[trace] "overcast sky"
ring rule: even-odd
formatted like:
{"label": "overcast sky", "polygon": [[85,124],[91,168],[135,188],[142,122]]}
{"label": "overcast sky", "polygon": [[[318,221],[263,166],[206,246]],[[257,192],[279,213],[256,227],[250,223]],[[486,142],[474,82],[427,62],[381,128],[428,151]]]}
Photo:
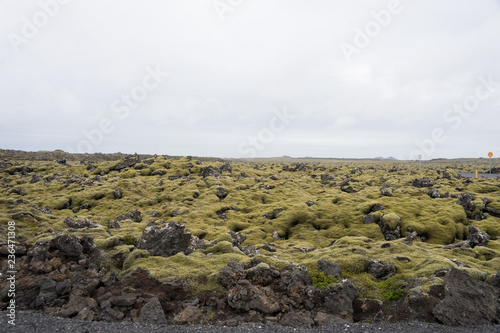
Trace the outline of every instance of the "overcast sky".
{"label": "overcast sky", "polygon": [[341,1],[325,0],[154,0],[143,1],[51,0],[34,1],[0,0],[0,148],[32,151],[61,149],[71,152],[112,152],[229,157],[278,156],[353,157],[393,156],[400,159],[423,158],[486,157],[489,150],[500,156],[499,136],[500,84],[500,0]]}

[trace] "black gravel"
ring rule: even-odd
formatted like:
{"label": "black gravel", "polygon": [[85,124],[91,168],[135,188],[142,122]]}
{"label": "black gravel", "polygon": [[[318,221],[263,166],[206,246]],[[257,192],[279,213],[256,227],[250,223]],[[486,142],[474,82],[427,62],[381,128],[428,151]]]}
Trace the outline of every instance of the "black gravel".
{"label": "black gravel", "polygon": [[60,318],[42,313],[19,311],[16,315],[15,326],[7,324],[7,312],[0,312],[0,332],[31,333],[59,332],[72,333],[99,333],[111,332],[126,333],[145,332],[186,333],[245,332],[280,333],[285,332],[322,332],[326,333],[339,332],[369,333],[374,332],[426,333],[433,332],[467,333],[476,332],[482,333],[491,332],[500,332],[500,326],[482,326],[454,327],[418,322],[395,324],[382,323],[378,324],[341,324],[311,329],[304,329],[256,324],[234,327],[196,326],[174,326],[141,324],[128,322],[86,322],[78,320]]}

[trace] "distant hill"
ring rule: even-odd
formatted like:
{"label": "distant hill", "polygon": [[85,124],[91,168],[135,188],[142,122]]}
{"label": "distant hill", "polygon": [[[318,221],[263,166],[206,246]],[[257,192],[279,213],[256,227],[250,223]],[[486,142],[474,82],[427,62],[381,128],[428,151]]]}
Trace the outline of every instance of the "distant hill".
{"label": "distant hill", "polygon": [[376,157],[372,159],[379,160],[397,160],[397,159],[391,156],[386,158],[382,157]]}

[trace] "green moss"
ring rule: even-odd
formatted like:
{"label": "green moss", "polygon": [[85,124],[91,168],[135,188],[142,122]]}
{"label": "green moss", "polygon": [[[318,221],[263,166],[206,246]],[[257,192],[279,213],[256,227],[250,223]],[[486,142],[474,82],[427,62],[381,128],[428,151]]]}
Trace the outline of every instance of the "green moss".
{"label": "green moss", "polygon": [[225,234],[221,234],[217,239],[218,242],[227,242],[232,243],[232,238],[230,234],[228,233],[223,233]]}
{"label": "green moss", "polygon": [[401,298],[406,294],[403,289],[408,280],[407,276],[401,275],[396,275],[378,283],[378,286],[382,294],[386,299],[388,301],[396,301]]}
{"label": "green moss", "polygon": [[[103,156],[96,156],[97,168],[92,174],[106,174],[90,186],[83,174],[91,174],[78,160],[94,158],[81,155],[68,166],[61,166],[52,161],[24,161],[14,158],[12,169],[0,169],[0,179],[4,187],[23,186],[28,204],[16,202],[20,197],[9,190],[0,194],[0,224],[4,227],[18,213],[30,213],[33,217],[16,218],[18,240],[30,243],[50,240],[53,232],[92,236],[101,249],[111,255],[118,253],[126,262],[126,273],[140,267],[149,270],[153,276],[166,280],[184,277],[188,278],[193,290],[220,290],[217,273],[230,258],[239,261],[250,260],[231,245],[232,241],[227,233],[231,231],[244,233],[247,237],[245,245],[261,246],[265,242],[273,242],[277,252],[265,252],[257,257],[281,269],[290,262],[312,267],[323,258],[340,264],[344,274],[353,280],[361,295],[385,300],[374,279],[365,273],[369,258],[395,263],[398,271],[425,284],[437,269],[456,267],[451,258],[471,267],[471,274],[480,279],[489,279],[500,267],[500,241],[494,239],[500,235],[498,218],[491,216],[481,221],[468,221],[462,206],[456,204],[456,195],[466,191],[476,196],[477,213],[482,207],[482,198],[488,196],[488,207],[500,209],[499,179],[473,180],[472,184],[464,187],[463,180],[456,178],[456,173],[475,170],[478,160],[426,162],[421,171],[415,163],[380,161],[328,160],[308,159],[305,170],[295,170],[298,160],[286,159],[232,162],[233,174],[225,172],[219,179],[198,177],[201,168],[209,165],[221,167],[223,162],[205,161],[200,166],[187,158],[168,158],[169,168],[165,168],[166,158],[154,157],[154,163],[140,170],[132,168],[121,172],[112,171],[123,155],[117,155],[116,161],[105,161]],[[140,258],[139,252],[130,252],[135,242],[150,222],[160,223],[161,219],[184,224],[187,230],[208,242],[219,239],[219,244],[206,252],[198,251],[188,256],[178,255],[171,258]],[[403,238],[413,230],[425,239],[416,239],[411,247],[401,243],[402,239],[389,242],[385,240],[377,224],[363,224],[363,218],[379,202],[385,209],[372,213],[377,223],[382,216],[392,229],[399,221]],[[471,222],[493,237],[487,246],[470,249],[443,250],[441,246],[466,238]],[[421,189],[412,186],[412,180],[424,177],[430,178],[441,193],[448,192],[454,197],[432,199]],[[69,232],[63,220],[68,216],[79,219],[88,218],[104,227]],[[134,209],[142,210],[143,222],[121,221],[119,229],[109,229],[109,222]],[[29,166],[37,174],[54,179],[50,182],[29,183],[30,177],[12,174],[23,165]],[[354,195],[342,192],[338,184],[347,177],[351,178],[349,185],[357,191]],[[395,189],[395,197],[380,197],[380,188],[383,184]],[[320,174],[333,174],[335,186],[322,185]],[[215,195],[218,187],[226,188],[232,194],[222,201]],[[122,199],[114,200],[113,191],[120,187],[124,195]],[[33,206],[52,208],[52,214],[44,214]],[[163,170],[167,173],[162,177],[150,176],[154,170]],[[72,213],[83,203],[91,204],[91,208]],[[224,207],[232,207],[222,217],[215,212]],[[184,175],[192,178],[171,180],[167,177]],[[274,240],[272,235],[275,230],[283,240]],[[246,173],[251,177],[237,180],[241,173]],[[444,170],[451,175],[451,179],[442,178]],[[276,216],[268,216],[275,210],[284,210]],[[70,201],[72,209],[64,209]],[[110,268],[117,264],[109,261]]]}
{"label": "green moss", "polygon": [[390,228],[392,230],[396,229],[396,228],[399,224],[401,220],[401,218],[396,214],[394,213],[391,213],[383,215],[383,220],[385,224],[387,224]]}
{"label": "green moss", "polygon": [[134,249],[126,258],[124,261],[123,265],[123,269],[126,270],[130,268],[133,265],[134,261],[140,258],[148,258],[150,255],[149,251],[140,249]]}
{"label": "green moss", "polygon": [[121,238],[120,236],[114,236],[104,239],[95,239],[95,242],[98,247],[98,248],[106,250],[112,249],[120,244]]}
{"label": "green moss", "polygon": [[379,290],[377,283],[372,275],[366,273],[358,274],[354,274],[344,273],[344,275],[356,288],[358,292],[358,297],[361,298],[378,299],[382,299],[382,296]]}
{"label": "green moss", "polygon": [[214,245],[214,246],[210,247],[205,250],[205,253],[222,254],[234,253],[238,254],[242,254],[242,252],[238,249],[234,247],[233,248],[232,242],[225,241],[221,241]]}
{"label": "green moss", "polygon": [[324,272],[320,272],[316,269],[308,269],[307,274],[311,277],[313,286],[319,289],[321,289],[328,286],[333,283],[340,283],[337,279],[330,275],[326,275]]}

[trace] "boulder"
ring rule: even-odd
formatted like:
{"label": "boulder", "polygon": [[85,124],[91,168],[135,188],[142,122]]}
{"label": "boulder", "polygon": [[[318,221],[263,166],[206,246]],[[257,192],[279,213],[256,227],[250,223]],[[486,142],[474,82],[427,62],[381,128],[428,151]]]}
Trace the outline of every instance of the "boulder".
{"label": "boulder", "polygon": [[120,199],[124,196],[123,195],[120,188],[116,188],[113,192],[113,195],[115,199]]}
{"label": "boulder", "polygon": [[181,252],[186,252],[191,243],[191,234],[186,230],[184,225],[172,222],[160,227],[147,227],[137,241],[137,247],[140,249],[144,249],[149,251],[151,255],[167,257],[174,255]]}
{"label": "boulder", "polygon": [[167,322],[163,308],[162,308],[158,297],[153,297],[142,307],[139,315],[135,321],[140,322],[154,324],[158,325],[167,324]]}
{"label": "boulder", "polygon": [[500,288],[500,270],[499,270],[496,275],[493,276],[491,280],[491,285],[492,285],[497,288]]}
{"label": "boulder", "polygon": [[92,228],[103,227],[99,224],[91,221],[87,218],[80,220],[75,221],[69,217],[67,217],[64,221],[68,227],[76,229],[87,228]]}
{"label": "boulder", "polygon": [[328,174],[321,174],[320,177],[322,183],[327,183],[325,182],[333,181],[335,178],[335,176]]}
{"label": "boulder", "polygon": [[258,251],[257,251],[255,246],[253,245],[249,245],[245,247],[244,247],[241,249],[244,254],[248,256],[254,256],[258,254]]}
{"label": "boulder", "polygon": [[466,192],[461,195],[457,203],[463,207],[465,211],[474,211],[476,207],[474,200],[477,198],[475,196],[471,194]]}
{"label": "boulder", "polygon": [[265,314],[271,314],[279,312],[281,309],[278,299],[270,287],[262,287],[251,285],[248,280],[240,280],[237,285],[229,290],[227,296],[228,303],[231,308],[241,311],[258,310]]}
{"label": "boulder", "polygon": [[220,282],[222,286],[226,288],[230,288],[236,285],[239,280],[244,279],[246,275],[245,268],[243,263],[231,261],[225,266],[221,269],[220,274]]}
{"label": "boulder", "polygon": [[424,187],[430,187],[434,185],[434,184],[429,178],[423,177],[425,178],[417,179],[413,180],[412,185],[415,187],[421,188]]}
{"label": "boulder", "polygon": [[55,248],[60,251],[60,253],[70,260],[77,261],[82,257],[83,253],[83,247],[80,242],[80,238],[76,236],[72,235],[65,235],[67,234],[56,237],[52,240],[50,244],[55,244]]}
{"label": "boulder", "polygon": [[40,290],[39,294],[36,299],[35,304],[35,308],[41,308],[47,306],[57,298],[57,294],[56,287],[57,283],[49,278],[47,277],[42,277],[40,284]]}
{"label": "boulder", "polygon": [[122,161],[117,164],[114,168],[114,170],[120,171],[124,169],[132,167],[136,164],[140,162],[140,161],[139,157],[135,155],[136,156],[127,157]]}
{"label": "boulder", "polygon": [[71,295],[83,297],[89,297],[93,293],[100,283],[101,281],[98,274],[89,270],[77,272],[70,277],[72,288]]}
{"label": "boulder", "polygon": [[485,215],[480,212],[481,213],[475,212],[476,208],[476,205],[474,201],[476,198],[475,196],[471,194],[466,192],[461,195],[458,200],[457,203],[463,207],[466,213],[468,218],[474,220],[481,220],[485,218]]}
{"label": "boulder", "polygon": [[368,212],[368,213],[372,213],[377,211],[384,210],[384,208],[380,203],[376,203],[374,204],[373,204]]}
{"label": "boulder", "polygon": [[342,279],[342,272],[340,266],[336,263],[323,259],[320,259],[317,263],[318,268],[318,272],[323,272],[327,275],[333,276],[335,278],[339,281],[343,280]]}
{"label": "boulder", "polygon": [[221,200],[225,199],[229,194],[229,192],[225,189],[221,187],[218,187],[217,190],[217,194],[216,192],[217,197]]}
{"label": "boulder", "polygon": [[369,264],[367,270],[367,272],[375,277],[375,278],[384,280],[396,274],[397,270],[394,264],[392,263],[386,263],[382,261],[378,260],[374,260],[370,259]]}
{"label": "boulder", "polygon": [[468,240],[471,247],[473,248],[477,246],[486,246],[488,243],[491,237],[486,233],[485,233],[475,226],[471,225],[469,228],[469,233]]}
{"label": "boulder", "polygon": [[219,179],[221,175],[221,171],[219,168],[210,166],[207,166],[202,169],[199,175],[200,176],[203,178],[209,177],[213,177],[217,179]]}
{"label": "boulder", "polygon": [[229,232],[229,233],[232,239],[232,242],[233,246],[239,247],[245,241],[247,237],[246,235],[241,234],[241,232],[236,233],[232,231]]}
{"label": "boulder", "polygon": [[198,307],[194,306],[187,306],[183,311],[176,315],[173,319],[173,323],[177,325],[181,325],[188,324],[190,325],[199,324],[201,320],[203,315]]}
{"label": "boulder", "polygon": [[458,326],[475,325],[489,325],[494,323],[500,319],[498,311],[499,304],[498,295],[498,290],[491,286],[481,281],[475,280],[464,271],[452,267],[446,274],[444,278],[445,297],[439,304],[435,306],[432,312],[436,319],[446,325]]}
{"label": "boulder", "polygon": [[440,191],[437,189],[431,189],[426,192],[429,197],[434,198],[441,198]]}
{"label": "boulder", "polygon": [[220,169],[221,173],[224,172],[232,173],[232,167],[230,163],[228,162],[223,165],[222,165]]}
{"label": "boulder", "polygon": [[271,284],[277,280],[280,276],[280,271],[272,265],[268,265],[264,263],[261,263],[247,270],[246,273],[245,278],[251,282],[251,283],[256,284],[262,286],[266,286]]}
{"label": "boulder", "polygon": [[388,223],[387,218],[388,215],[386,215],[382,217],[378,223],[380,227],[381,231],[384,236],[385,240],[395,240],[401,238],[401,226],[400,219],[397,215],[393,215],[392,218],[397,218],[398,220],[395,228],[392,228],[390,224]]}
{"label": "boulder", "polygon": [[127,307],[132,307],[135,303],[137,299],[137,295],[129,294],[127,295],[114,296],[110,298],[109,297],[109,301],[112,306]]}
{"label": "boulder", "polygon": [[191,239],[190,244],[188,248],[185,252],[187,254],[189,254],[199,249],[206,249],[206,246],[205,241],[204,241],[200,239],[196,236],[192,236]]}
{"label": "boulder", "polygon": [[337,284],[330,284],[329,286],[319,289],[314,288],[314,291],[311,291],[313,295],[311,300],[314,305],[314,310],[320,311],[338,316],[348,321],[352,322],[354,313],[353,302],[358,295],[357,290],[350,281],[347,280]]}

